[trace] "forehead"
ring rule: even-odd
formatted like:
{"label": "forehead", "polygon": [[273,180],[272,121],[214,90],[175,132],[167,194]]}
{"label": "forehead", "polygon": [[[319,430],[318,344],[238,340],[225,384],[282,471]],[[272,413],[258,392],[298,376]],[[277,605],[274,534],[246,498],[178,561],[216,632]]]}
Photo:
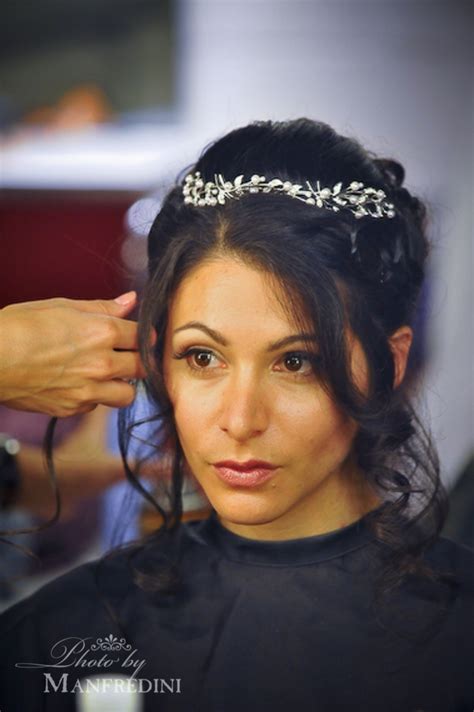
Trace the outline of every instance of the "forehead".
{"label": "forehead", "polygon": [[174,329],[189,321],[201,321],[213,328],[228,332],[232,329],[245,329],[254,336],[278,332],[277,337],[294,330],[296,325],[289,306],[291,301],[290,296],[271,274],[255,267],[249,266],[236,258],[230,257],[218,257],[202,262],[185,277],[177,288],[170,305],[168,326]]}

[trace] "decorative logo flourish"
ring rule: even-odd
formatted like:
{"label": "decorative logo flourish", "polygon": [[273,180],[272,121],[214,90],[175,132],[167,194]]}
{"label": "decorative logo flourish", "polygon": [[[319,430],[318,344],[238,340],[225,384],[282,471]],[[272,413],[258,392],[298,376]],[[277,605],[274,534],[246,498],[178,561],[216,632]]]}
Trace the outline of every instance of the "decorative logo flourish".
{"label": "decorative logo flourish", "polygon": [[96,643],[91,645],[91,650],[94,651],[98,650],[107,651],[118,651],[123,650],[127,651],[131,650],[131,645],[127,643],[125,638],[119,638],[110,634],[104,638],[97,638]]}

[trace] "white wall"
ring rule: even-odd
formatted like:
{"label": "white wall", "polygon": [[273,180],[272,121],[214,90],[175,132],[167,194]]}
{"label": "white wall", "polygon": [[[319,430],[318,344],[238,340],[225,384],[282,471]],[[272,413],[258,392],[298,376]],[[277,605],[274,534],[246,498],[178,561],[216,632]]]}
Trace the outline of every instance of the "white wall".
{"label": "white wall", "polygon": [[407,169],[407,185],[432,202],[434,220],[433,231],[437,244],[431,263],[434,289],[429,335],[431,357],[425,380],[426,403],[441,455],[446,483],[451,482],[472,448],[473,419],[472,260],[472,6],[471,2],[418,0],[182,0],[182,70],[185,126],[211,140],[230,129],[254,119],[285,119],[304,115],[326,121],[340,131],[352,134],[374,150],[399,158]]}

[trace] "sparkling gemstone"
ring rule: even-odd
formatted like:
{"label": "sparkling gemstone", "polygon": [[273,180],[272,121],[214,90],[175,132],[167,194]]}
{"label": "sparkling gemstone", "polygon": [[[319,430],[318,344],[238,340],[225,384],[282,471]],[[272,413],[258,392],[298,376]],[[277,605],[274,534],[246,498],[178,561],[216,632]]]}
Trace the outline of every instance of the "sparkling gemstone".
{"label": "sparkling gemstone", "polygon": [[251,183],[254,185],[258,185],[259,181],[260,183],[260,178],[257,174],[253,174],[251,178]]}

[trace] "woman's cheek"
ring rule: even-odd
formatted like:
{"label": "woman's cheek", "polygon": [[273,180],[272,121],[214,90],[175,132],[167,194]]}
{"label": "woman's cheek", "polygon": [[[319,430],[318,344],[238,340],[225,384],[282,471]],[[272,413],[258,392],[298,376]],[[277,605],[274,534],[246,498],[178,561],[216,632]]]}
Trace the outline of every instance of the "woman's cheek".
{"label": "woman's cheek", "polygon": [[189,382],[180,384],[175,382],[171,398],[173,406],[175,422],[179,432],[187,439],[192,439],[196,444],[200,434],[202,435],[205,429],[211,428],[214,419],[213,415],[215,412],[216,399],[210,392],[206,393],[197,385]]}

